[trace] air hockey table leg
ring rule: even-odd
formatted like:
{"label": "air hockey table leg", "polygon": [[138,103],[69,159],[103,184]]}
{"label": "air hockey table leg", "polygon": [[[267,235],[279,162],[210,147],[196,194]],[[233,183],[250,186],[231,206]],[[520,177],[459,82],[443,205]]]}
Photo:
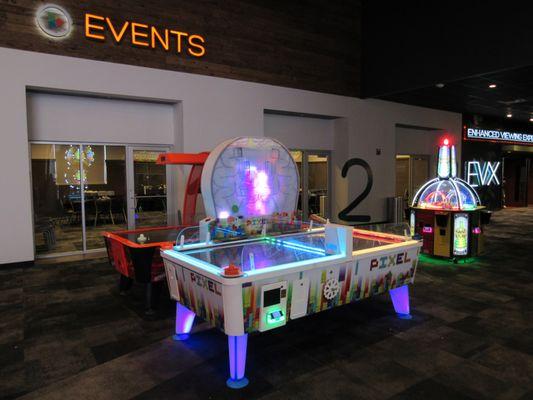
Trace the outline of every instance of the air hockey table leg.
{"label": "air hockey table leg", "polygon": [[394,308],[399,318],[404,319],[411,319],[409,301],[409,293],[408,284],[400,287],[393,289],[389,291]]}
{"label": "air hockey table leg", "polygon": [[247,386],[249,382],[247,378],[244,376],[245,372],[246,359],[247,343],[248,333],[240,336],[228,336],[229,361],[230,371],[230,377],[226,382],[227,386],[233,389],[239,389]]}
{"label": "air hockey table leg", "polygon": [[188,339],[193,323],[195,317],[195,313],[179,303],[180,302],[176,302],[176,312],[175,331],[175,335],[173,335],[173,339],[177,341],[182,341]]}

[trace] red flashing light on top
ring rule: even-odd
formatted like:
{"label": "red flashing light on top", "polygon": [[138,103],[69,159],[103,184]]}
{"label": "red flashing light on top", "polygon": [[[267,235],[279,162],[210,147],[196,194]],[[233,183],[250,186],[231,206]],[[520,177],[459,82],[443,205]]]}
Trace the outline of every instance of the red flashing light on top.
{"label": "red flashing light on top", "polygon": [[444,146],[448,146],[450,143],[449,139],[448,138],[444,138],[443,143]]}

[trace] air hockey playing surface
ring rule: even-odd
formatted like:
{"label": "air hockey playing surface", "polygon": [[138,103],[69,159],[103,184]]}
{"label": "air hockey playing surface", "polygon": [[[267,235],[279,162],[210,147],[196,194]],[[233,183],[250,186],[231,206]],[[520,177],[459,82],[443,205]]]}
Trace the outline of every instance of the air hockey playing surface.
{"label": "air hockey playing surface", "polygon": [[[282,238],[274,237],[267,237],[247,242],[186,251],[183,254],[204,262],[206,266],[222,268],[231,264],[240,267],[242,271],[246,273],[280,265],[306,260],[316,259],[318,261],[327,255],[325,248],[325,237],[324,232],[316,232],[311,234],[301,233]],[[361,230],[353,232],[353,252],[385,246],[391,244],[404,242],[405,238],[389,235],[378,235],[370,231],[366,233]]]}

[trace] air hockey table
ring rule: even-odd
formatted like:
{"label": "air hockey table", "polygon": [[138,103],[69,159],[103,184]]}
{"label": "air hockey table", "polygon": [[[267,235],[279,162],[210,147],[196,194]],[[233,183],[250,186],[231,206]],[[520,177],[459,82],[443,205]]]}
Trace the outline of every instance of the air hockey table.
{"label": "air hockey table", "polygon": [[146,285],[146,312],[150,315],[157,306],[161,286],[165,280],[165,275],[163,262],[159,250],[172,248],[175,243],[176,237],[183,232],[187,232],[185,226],[169,226],[167,227],[155,227],[109,232],[104,232],[103,236],[105,241],[109,262],[116,270],[120,274],[119,289],[123,295],[130,289],[134,281]]}
{"label": "air hockey table", "polygon": [[[379,232],[328,223],[324,226],[302,225],[296,232],[285,234],[269,229],[275,225],[265,220],[260,234],[210,240],[215,236],[202,234],[202,226],[197,243],[183,243],[161,251],[171,297],[177,300],[175,340],[186,340],[196,315],[227,334],[228,338],[230,376],[226,384],[232,388],[240,388],[249,384],[245,374],[247,339],[249,334],[279,328],[292,320],[353,302],[389,292],[396,312],[400,318],[410,318],[408,285],[414,281],[421,242],[409,238],[407,225],[403,225],[394,233]],[[224,229],[225,224],[218,220],[213,230],[206,229],[216,235],[217,229]]]}

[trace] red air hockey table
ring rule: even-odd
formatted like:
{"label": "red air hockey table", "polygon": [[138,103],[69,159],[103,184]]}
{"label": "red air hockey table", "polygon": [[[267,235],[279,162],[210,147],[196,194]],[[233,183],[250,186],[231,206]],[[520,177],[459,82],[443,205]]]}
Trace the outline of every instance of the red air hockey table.
{"label": "red air hockey table", "polygon": [[164,282],[165,276],[163,261],[159,250],[172,248],[175,243],[176,237],[187,227],[181,226],[171,226],[169,227],[141,228],[134,230],[128,230],[103,233],[109,261],[120,275],[119,288],[122,294],[130,289],[134,281],[146,285],[146,313],[150,315],[157,306],[159,295],[161,291],[161,286]]}

